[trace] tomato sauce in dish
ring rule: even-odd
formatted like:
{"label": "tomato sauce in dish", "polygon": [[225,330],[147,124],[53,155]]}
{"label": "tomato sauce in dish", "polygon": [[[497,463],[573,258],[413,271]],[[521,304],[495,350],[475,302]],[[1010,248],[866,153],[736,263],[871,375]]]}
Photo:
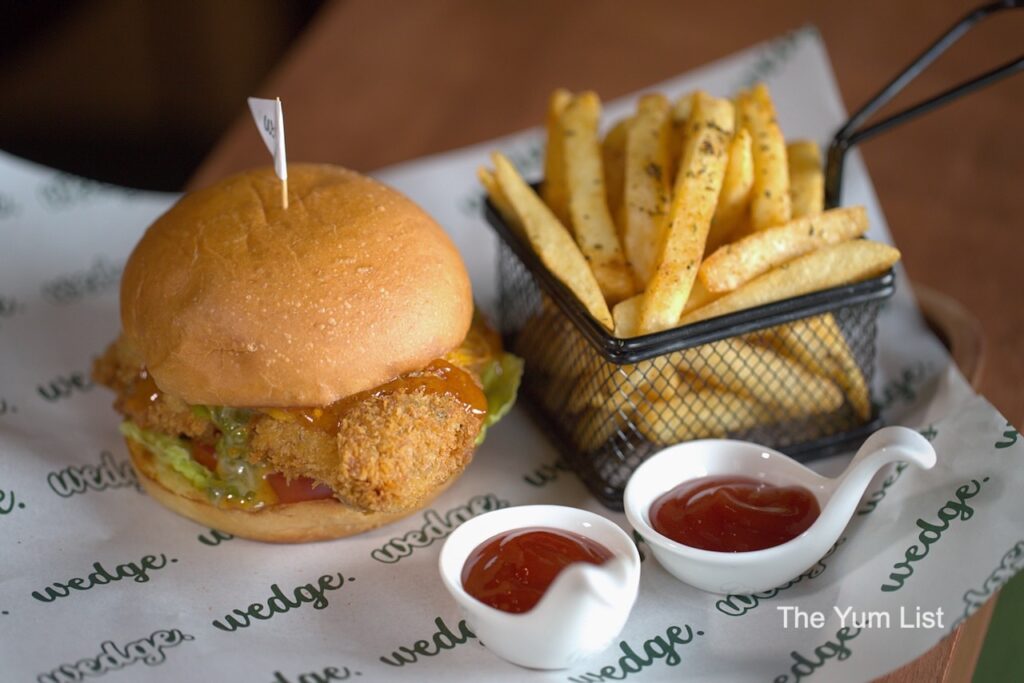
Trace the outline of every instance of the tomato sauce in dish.
{"label": "tomato sauce in dish", "polygon": [[473,597],[490,606],[505,612],[516,613],[527,612],[537,604],[559,573],[572,563],[583,562],[600,565],[612,558],[612,553],[604,546],[580,534],[560,529],[540,527],[528,527],[501,533],[483,542],[467,557],[461,576],[463,587]]}
{"label": "tomato sauce in dish", "polygon": [[816,520],[820,513],[820,507],[813,493],[802,486],[776,486],[753,478],[733,476],[711,476],[685,482],[659,497],[651,506],[649,516],[653,528],[664,536],[690,547],[721,552],[743,552],[760,550],[780,545],[800,535]]}

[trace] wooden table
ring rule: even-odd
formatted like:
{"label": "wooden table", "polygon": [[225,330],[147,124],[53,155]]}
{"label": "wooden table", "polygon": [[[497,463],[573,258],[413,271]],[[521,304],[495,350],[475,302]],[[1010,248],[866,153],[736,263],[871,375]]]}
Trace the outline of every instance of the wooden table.
{"label": "wooden table", "polygon": [[[817,25],[828,47],[847,108],[855,108],[974,4],[944,0],[834,2],[803,0],[763,3],[687,2],[585,2],[570,0],[473,1],[339,0],[325,7],[261,89],[288,102],[288,149],[291,160],[339,162],[362,171],[480,141],[539,123],[548,93],[556,87],[593,88],[609,100],[808,23]],[[1024,183],[1024,135],[1020,125],[1024,102],[1024,78],[1005,82],[867,144],[863,153],[911,279],[958,300],[979,320],[988,343],[979,388],[1014,424],[1024,423],[1024,306],[1021,302],[1024,237],[1020,191]],[[1024,33],[1024,12],[1009,12],[983,25],[932,67],[901,100],[905,103],[1017,56]],[[958,680],[973,668],[987,621],[984,615],[913,663],[890,676],[888,680]],[[268,162],[245,111],[196,174],[193,185],[203,185],[238,169]]]}

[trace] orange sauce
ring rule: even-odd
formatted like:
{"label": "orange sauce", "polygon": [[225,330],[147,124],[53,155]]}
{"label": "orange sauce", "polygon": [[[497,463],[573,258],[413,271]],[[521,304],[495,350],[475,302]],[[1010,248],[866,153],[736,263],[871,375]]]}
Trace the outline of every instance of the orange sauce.
{"label": "orange sauce", "polygon": [[461,345],[448,353],[443,360],[474,373],[479,376],[487,365],[502,354],[502,343],[499,334],[478,318],[479,313],[475,313],[473,323]]}
{"label": "orange sauce", "polygon": [[352,395],[322,408],[303,408],[265,409],[273,416],[296,420],[325,431],[336,433],[346,412],[355,405],[368,398],[382,396],[402,391],[409,392],[422,390],[429,394],[450,394],[460,401],[468,412],[479,415],[485,414],[487,409],[486,397],[469,373],[444,360],[435,360],[422,370],[410,372],[373,389]]}
{"label": "orange sauce", "polygon": [[122,402],[125,412],[130,413],[142,412],[150,405],[159,399],[162,393],[146,369],[141,368],[136,379],[127,389]]}

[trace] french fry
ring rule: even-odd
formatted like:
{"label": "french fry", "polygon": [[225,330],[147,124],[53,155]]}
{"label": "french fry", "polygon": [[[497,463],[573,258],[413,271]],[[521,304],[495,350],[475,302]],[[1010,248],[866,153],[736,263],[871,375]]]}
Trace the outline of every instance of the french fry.
{"label": "french fry", "polygon": [[899,251],[887,245],[866,240],[854,240],[824,247],[779,266],[755,278],[744,285],[714,301],[683,316],[678,323],[683,325],[788,298],[851,283],[879,275],[895,263],[900,257]]}
{"label": "french fry", "polygon": [[710,253],[733,238],[747,215],[753,185],[754,171],[751,136],[747,129],[741,128],[736,133],[729,145],[729,156],[722,188],[709,233],[705,252]]}
{"label": "french fry", "polygon": [[748,398],[764,406],[770,417],[764,421],[777,421],[834,411],[842,405],[843,395],[839,388],[828,378],[805,368],[802,364],[771,349],[752,344],[740,339],[731,339],[702,345],[683,351],[680,369],[697,377],[708,384]]}
{"label": "french fry", "polygon": [[749,130],[752,137],[752,153],[754,165],[754,178],[750,210],[753,230],[759,230],[788,222],[791,217],[791,203],[789,191],[789,176],[785,144],[767,88],[761,83],[751,90],[742,92],[737,97],[738,115],[740,126]]}
{"label": "french fry", "polygon": [[633,276],[627,263],[607,205],[598,136],[598,122],[600,114],[600,103],[596,94],[589,92],[574,96],[566,107],[559,122],[562,138],[572,231],[597,280],[606,299],[613,304],[632,295],[635,291]]}
{"label": "french fry", "polygon": [[710,292],[698,279],[694,283],[689,296],[683,310],[683,315],[702,307],[719,297],[719,296]]}
{"label": "french fry", "polygon": [[546,380],[557,377],[573,377],[572,368],[564,362],[567,354],[572,352],[568,344],[554,345],[546,342],[553,331],[560,336],[565,335],[565,317],[550,300],[542,300],[541,310],[522,327],[516,338],[516,345],[530,360],[530,372],[546,375]]}
{"label": "french fry", "polygon": [[673,127],[683,128],[691,116],[698,91],[683,94],[673,103],[672,114]]}
{"label": "french fry", "polygon": [[537,195],[525,182],[508,159],[496,152],[493,156],[497,181],[515,212],[532,247],[546,267],[576,295],[594,318],[608,329],[612,329],[613,321],[597,281],[585,258],[567,230]]}
{"label": "french fry", "polygon": [[614,324],[614,336],[621,338],[629,338],[637,335],[640,309],[643,297],[642,293],[619,302],[612,309],[612,313]]}
{"label": "french fry", "polygon": [[843,391],[858,418],[865,421],[869,419],[872,412],[869,391],[862,370],[853,355],[840,328],[832,314],[825,314],[779,326],[766,332],[763,336],[772,348],[801,363],[807,368],[821,376],[831,378]]}
{"label": "french fry", "polygon": [[602,143],[601,152],[604,171],[607,200],[609,211],[616,225],[617,234],[622,237],[624,222],[621,217],[621,212],[625,181],[625,171],[626,143],[629,129],[632,123],[632,116],[618,121],[606,135]]}
{"label": "french fry", "polygon": [[637,404],[635,424],[640,433],[651,442],[662,445],[667,445],[698,438],[720,438],[730,434],[750,429],[766,421],[766,409],[753,400],[726,390],[707,386],[686,390],[669,399],[646,400]]}
{"label": "french fry", "polygon": [[[541,310],[524,325],[516,335],[516,352],[526,358],[535,389],[534,397],[550,412],[560,415],[580,416],[590,409],[592,394],[599,390],[609,365],[599,358],[595,350],[584,337],[572,329],[574,325],[549,297],[541,300]],[[559,343],[550,343],[554,337]]]}
{"label": "french fry", "polygon": [[686,126],[691,117],[695,95],[691,92],[681,96],[674,102],[672,107],[671,124],[669,136],[669,171],[668,178],[673,181],[676,177],[686,135]]}
{"label": "french fry", "polygon": [[679,361],[679,353],[627,366],[619,366],[608,378],[608,382],[591,397],[591,404],[585,416],[590,419],[589,425],[583,429],[583,436],[588,444],[587,450],[597,449],[620,431],[628,435],[637,431],[644,437],[644,430],[639,425],[639,417],[644,408],[652,403],[680,402],[680,395],[689,390],[675,366]]}
{"label": "french fry", "polygon": [[611,392],[614,373],[619,366],[604,361],[582,336],[572,334],[571,338],[562,338],[560,346],[571,346],[568,353],[562,354],[568,364],[572,366],[571,371],[562,370],[562,376],[564,378],[566,395],[565,404],[567,410],[574,414],[580,413],[592,406],[594,396]]}
{"label": "french fry", "polygon": [[[643,292],[616,304],[612,310],[614,322],[614,335],[621,338],[633,337],[638,335],[639,316],[643,297]],[[710,293],[699,280],[695,280],[691,292],[683,311],[684,315],[713,301],[717,296]]]}
{"label": "french fry", "polygon": [[656,265],[657,252],[663,233],[669,200],[671,180],[668,174],[670,113],[668,100],[663,95],[649,95],[641,98],[627,140],[625,166],[625,185],[623,211],[623,243],[627,260],[632,267],[638,283],[642,289],[653,275]]}
{"label": "french fry", "polygon": [[[505,158],[495,155],[495,170],[479,169],[480,180],[508,225],[529,243],[550,272],[570,288],[593,316],[620,338],[639,336],[879,275],[899,259],[899,252],[886,245],[856,239],[867,231],[867,213],[860,207],[823,211],[823,183],[819,146],[809,141],[784,142],[768,90],[760,84],[730,103],[697,91],[671,102],[659,94],[642,97],[635,114],[616,123],[601,140],[598,135],[600,102],[594,93],[555,92],[548,103],[548,151],[545,161],[544,205]],[[548,301],[539,316],[516,339],[547,386],[538,398],[548,411],[564,414],[576,445],[588,453],[617,440],[626,448],[636,433],[655,443],[746,433],[763,428],[815,432],[815,416],[840,410],[866,421],[872,410],[865,376],[834,315],[824,314],[625,365],[607,363]],[[556,327],[558,343],[549,342]]]}
{"label": "french fry", "polygon": [[729,292],[770,269],[822,246],[839,243],[863,235],[868,227],[867,214],[862,206],[832,210],[795,219],[783,225],[755,232],[733,243],[724,245],[705,259],[698,272],[698,277],[710,293]]}
{"label": "french fry", "polygon": [[541,188],[541,195],[548,206],[563,225],[570,227],[569,198],[564,159],[562,131],[559,121],[572,96],[568,90],[558,88],[550,96],[546,118],[547,141],[545,150],[544,169],[545,178]]}
{"label": "french fry", "polygon": [[590,444],[584,451],[599,447],[608,439],[612,438],[619,429],[628,432],[638,406],[649,400],[667,400],[677,395],[683,388],[680,374],[675,365],[679,362],[678,353],[633,364],[616,365],[595,359],[595,363],[586,364],[587,370],[574,384],[575,390],[567,402],[571,412],[578,412],[582,405],[583,415],[582,420],[590,420],[591,426],[583,429],[582,438]]}
{"label": "french fry", "polygon": [[[584,381],[578,383],[579,387],[587,386],[587,390],[577,392],[586,395],[586,399],[592,407],[608,406],[615,408],[622,408],[646,397],[670,398],[678,393],[682,387],[682,380],[676,366],[678,359],[673,361],[668,355],[632,364],[615,365],[604,363]],[[586,381],[597,382],[588,385]]]}
{"label": "french fry", "polygon": [[517,233],[522,234],[523,230],[518,216],[498,182],[493,172],[483,166],[477,169],[478,178],[493,203],[502,217]]}
{"label": "french fry", "polygon": [[[674,395],[645,396],[643,401],[634,401],[637,425],[646,438],[656,443],[667,444],[698,438],[721,437],[768,424],[830,412],[842,404],[842,394],[833,383],[810,372],[784,355],[738,340],[691,348],[673,355],[679,366],[682,385]],[[765,382],[765,372],[776,379],[772,382]],[[786,387],[789,391],[778,391],[779,387]]]}
{"label": "french fry", "polygon": [[727,147],[733,131],[734,117],[731,102],[697,92],[695,98],[669,215],[666,233],[660,249],[657,268],[646,289],[641,307],[639,333],[645,334],[673,327],[677,324],[695,279],[718,196],[723,182],[727,160]]}
{"label": "french fry", "polygon": [[820,148],[816,142],[808,140],[799,140],[788,144],[786,149],[790,180],[791,209],[793,218],[816,214],[824,211],[824,180]]}
{"label": "french fry", "polygon": [[[573,427],[573,433],[580,450],[584,453],[589,453],[607,447],[609,443],[618,438],[619,433],[629,434],[635,431],[634,421],[635,405],[625,405],[621,406],[601,405],[603,406],[588,409]],[[643,402],[638,397],[637,402]]]}
{"label": "french fry", "polygon": [[617,386],[622,392],[628,392],[631,386],[648,397],[669,398],[677,394],[682,388],[681,378],[670,356],[662,356],[637,363],[620,366],[619,370],[616,374]]}

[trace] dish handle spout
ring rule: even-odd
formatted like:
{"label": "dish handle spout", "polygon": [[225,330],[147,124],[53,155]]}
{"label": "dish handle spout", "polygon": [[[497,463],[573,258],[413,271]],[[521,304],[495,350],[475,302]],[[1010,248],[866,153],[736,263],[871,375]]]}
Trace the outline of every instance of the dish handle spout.
{"label": "dish handle spout", "polygon": [[820,517],[838,518],[843,520],[843,526],[849,520],[875,474],[884,466],[897,461],[910,462],[925,470],[931,469],[936,463],[936,453],[930,442],[913,429],[897,426],[889,426],[877,431],[866,440],[841,476],[835,479],[835,488]]}

